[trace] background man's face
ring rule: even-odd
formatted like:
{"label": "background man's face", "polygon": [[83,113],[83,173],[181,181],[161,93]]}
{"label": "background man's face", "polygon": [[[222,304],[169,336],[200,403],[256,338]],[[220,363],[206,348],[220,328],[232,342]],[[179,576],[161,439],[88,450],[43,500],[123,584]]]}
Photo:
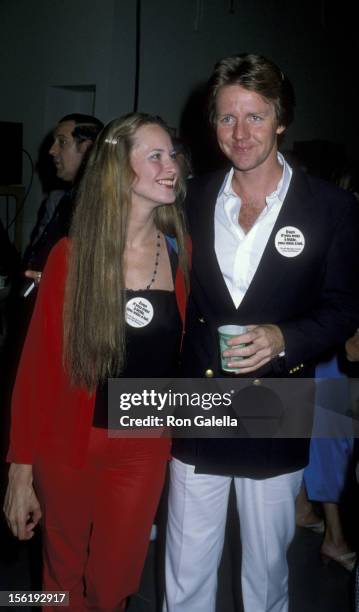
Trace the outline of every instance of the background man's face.
{"label": "background man's face", "polygon": [[258,94],[239,85],[226,85],[219,89],[216,102],[216,132],[219,145],[226,157],[230,159],[235,169],[242,171],[250,171],[262,165],[268,159],[275,159],[277,151],[277,135],[284,131],[284,126],[279,126],[276,118],[274,105]]}
{"label": "background man's face", "polygon": [[49,153],[53,158],[56,169],[56,173],[59,178],[65,181],[72,182],[74,181],[82,163],[86,151],[91,144],[90,139],[79,143],[73,138],[72,133],[75,127],[75,121],[67,121],[59,123],[54,132],[54,142],[49,151]]}

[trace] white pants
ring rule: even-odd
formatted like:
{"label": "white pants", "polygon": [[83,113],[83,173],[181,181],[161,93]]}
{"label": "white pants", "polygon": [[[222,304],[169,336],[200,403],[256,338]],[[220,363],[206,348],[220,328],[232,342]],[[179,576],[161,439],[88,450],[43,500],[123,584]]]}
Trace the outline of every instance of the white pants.
{"label": "white pants", "polygon": [[[223,548],[228,500],[232,477],[200,474],[194,473],[194,467],[173,458],[170,467],[170,482],[166,553],[166,590],[164,612],[215,612],[217,583],[217,574]],[[242,554],[242,567],[241,576],[243,600],[245,612],[288,612],[288,570],[286,552],[295,532],[295,500],[302,482],[303,470],[262,480],[235,477],[234,481],[241,528]]]}

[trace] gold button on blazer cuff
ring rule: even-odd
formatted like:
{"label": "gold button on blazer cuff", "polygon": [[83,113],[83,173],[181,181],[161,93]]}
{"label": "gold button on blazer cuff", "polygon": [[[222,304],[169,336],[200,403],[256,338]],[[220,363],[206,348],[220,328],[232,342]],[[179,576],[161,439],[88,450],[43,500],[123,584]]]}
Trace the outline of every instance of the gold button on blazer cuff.
{"label": "gold button on blazer cuff", "polygon": [[205,372],[205,377],[210,378],[212,378],[214,375],[214,373],[212,369],[207,369]]}
{"label": "gold button on blazer cuff", "polygon": [[289,369],[289,374],[292,374],[299,371],[300,369],[304,367],[304,364],[301,364],[298,366],[293,367],[290,371]]}

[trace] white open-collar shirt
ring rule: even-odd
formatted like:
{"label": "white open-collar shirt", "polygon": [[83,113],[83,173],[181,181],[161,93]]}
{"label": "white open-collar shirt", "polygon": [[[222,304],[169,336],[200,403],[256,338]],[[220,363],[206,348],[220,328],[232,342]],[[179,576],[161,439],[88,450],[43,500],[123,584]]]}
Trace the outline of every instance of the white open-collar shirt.
{"label": "white open-collar shirt", "polygon": [[215,250],[220,269],[235,306],[238,308],[253,278],[256,271],[288,190],[292,176],[292,169],[279,152],[278,160],[283,168],[282,175],[275,191],[266,197],[266,206],[258,217],[250,230],[245,234],[238,221],[241,204],[241,198],[232,190],[232,181],[234,172],[233,167],[226,176],[217,198],[215,209]]}

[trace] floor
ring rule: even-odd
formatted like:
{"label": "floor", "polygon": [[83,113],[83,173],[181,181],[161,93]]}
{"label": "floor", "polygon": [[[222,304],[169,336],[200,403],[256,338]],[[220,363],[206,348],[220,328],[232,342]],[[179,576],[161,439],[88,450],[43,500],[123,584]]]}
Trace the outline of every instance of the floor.
{"label": "floor", "polygon": [[[319,553],[321,536],[303,529],[298,529],[288,554],[290,577],[290,605],[289,612],[353,612],[353,576],[335,564],[325,567],[321,564]],[[39,588],[41,565],[38,542],[25,543],[16,541],[11,535],[0,510],[0,590],[27,590]],[[217,608],[216,612],[242,612],[239,573],[240,559],[237,553],[240,549],[238,524],[232,499],[230,506],[226,542],[219,577]],[[162,554],[162,537],[160,531],[158,541],[150,543],[147,557],[138,594],[132,597],[128,607],[128,612],[160,612],[163,589]],[[0,405],[1,409],[0,422],[0,509],[2,504],[6,480],[6,468],[3,459],[8,437],[8,417],[6,408],[10,401],[0,384]],[[351,498],[346,503],[346,523],[354,547],[358,551],[359,535],[358,509],[359,505],[359,486],[354,486]],[[0,371],[3,375],[6,369],[0,350]],[[108,568],[113,574],[113,579],[116,580],[116,568]],[[24,612],[28,608],[24,607],[18,608],[20,612]],[[11,609],[17,611],[15,606]]]}
{"label": "floor", "polygon": [[[290,603],[289,612],[353,612],[353,576],[336,564],[325,567],[321,562],[319,552],[321,541],[321,536],[302,528],[297,528],[295,538],[290,548],[288,556],[290,576]],[[233,541],[238,540],[238,550],[240,548],[234,504],[232,499],[227,526],[226,542],[219,574],[219,582],[216,612],[239,612],[243,610],[241,602],[239,570],[240,564],[240,557],[233,564]],[[144,570],[140,591],[130,602],[129,612],[159,612],[161,608],[156,608],[155,579],[155,569],[156,563],[155,546],[151,543]]]}
{"label": "floor", "polygon": [[[353,577],[339,566],[334,564],[325,568],[320,561],[319,552],[321,536],[299,528],[289,551],[290,585],[290,612],[352,612]],[[3,520],[0,520],[0,590],[29,589],[38,587],[40,564],[37,543],[22,543],[15,541],[9,533]],[[233,541],[239,537],[235,527],[233,506],[228,520],[226,543],[220,570],[217,607],[217,612],[242,612],[239,583],[239,560],[231,564],[230,541],[233,548]],[[161,584],[158,578],[158,561],[161,538],[157,541],[150,544],[140,588],[138,594],[132,597],[128,607],[128,612],[159,612]],[[116,580],[116,568],[109,568]],[[20,608],[21,612],[26,610],[25,606]]]}

